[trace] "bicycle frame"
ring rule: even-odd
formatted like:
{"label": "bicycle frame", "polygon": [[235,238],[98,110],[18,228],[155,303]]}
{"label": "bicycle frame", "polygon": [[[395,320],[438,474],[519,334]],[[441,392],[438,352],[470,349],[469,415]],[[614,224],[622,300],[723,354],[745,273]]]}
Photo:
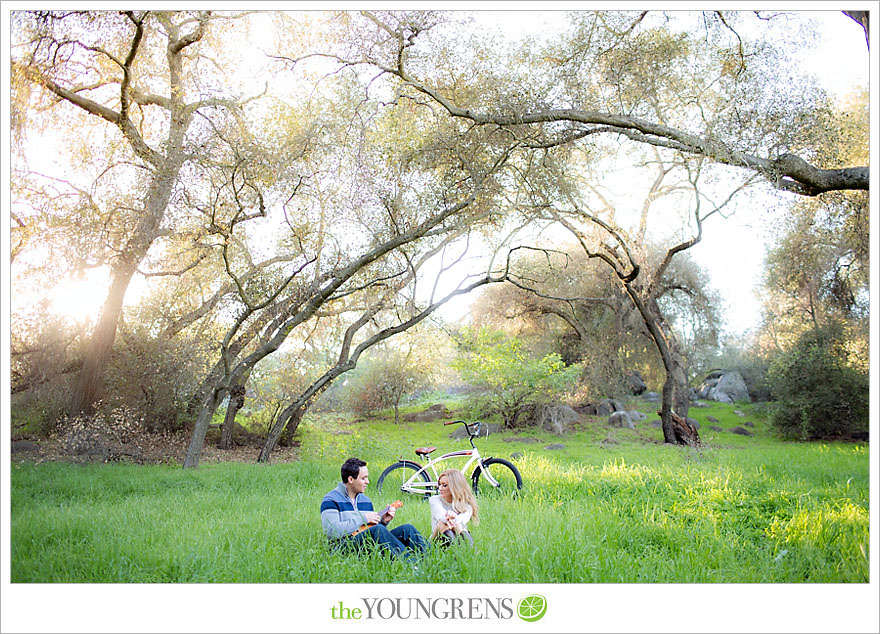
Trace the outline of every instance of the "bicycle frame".
{"label": "bicycle frame", "polygon": [[[435,494],[438,487],[439,472],[436,465],[450,458],[470,456],[468,460],[460,470],[468,480],[469,476],[469,469],[476,462],[476,467],[491,486],[498,487],[500,483],[491,476],[490,471],[483,469],[483,457],[472,440],[479,432],[479,423],[477,423],[477,432],[472,436],[469,431],[471,450],[461,450],[449,452],[430,460],[422,466],[419,462],[413,460],[401,458],[400,461],[409,463],[419,468],[401,487],[402,491],[415,494]],[[422,478],[423,473],[434,476],[430,482],[425,482]],[[463,423],[468,430],[468,425],[462,421],[453,421]]]}

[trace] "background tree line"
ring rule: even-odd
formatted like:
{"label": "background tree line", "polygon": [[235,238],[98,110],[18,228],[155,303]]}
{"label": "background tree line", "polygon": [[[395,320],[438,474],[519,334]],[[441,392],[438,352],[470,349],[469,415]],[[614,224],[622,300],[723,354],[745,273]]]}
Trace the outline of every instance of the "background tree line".
{"label": "background tree line", "polygon": [[[768,254],[764,325],[739,358],[770,370],[770,392],[781,401],[779,429],[806,439],[860,428],[864,408],[839,403],[867,404],[867,96],[837,105],[806,75],[788,82],[791,63],[770,37],[747,37],[754,15],[732,12],[695,13],[673,20],[659,12],[575,12],[558,36],[512,50],[462,26],[467,15],[449,12],[236,13],[197,11],[24,11],[13,17],[12,104],[15,144],[11,255],[15,291],[29,300],[12,313],[13,429],[47,432],[65,418],[87,417],[126,404],[150,430],[186,430],[190,437],[185,466],[196,466],[210,426],[222,416],[222,445],[230,446],[237,413],[243,406],[264,440],[258,460],[268,460],[276,443],[290,443],[304,414],[364,358],[375,377],[357,373],[355,407],[399,406],[406,393],[427,384],[439,365],[407,331],[425,328],[449,299],[483,288],[472,321],[514,334],[525,346],[514,351],[520,382],[564,388],[576,372],[582,395],[596,399],[625,389],[624,375],[636,369],[661,390],[665,441],[697,444],[697,431],[675,421],[687,417],[691,384],[707,369],[728,363],[719,353],[719,304],[707,276],[687,255],[706,231],[723,230],[723,215],[738,205],[767,205],[772,218],[780,218],[778,247]],[[73,324],[49,305],[47,282],[105,270],[108,285],[100,314],[94,321]],[[837,391],[819,397],[840,424],[829,430],[785,421],[815,408],[815,402],[791,401],[792,382],[806,373]],[[35,142],[49,138],[61,167],[32,169]],[[126,307],[124,299],[135,278],[148,281],[141,301]],[[547,382],[522,377],[542,359]],[[463,333],[457,343],[473,351],[480,340]],[[515,425],[518,405],[503,407]]]}

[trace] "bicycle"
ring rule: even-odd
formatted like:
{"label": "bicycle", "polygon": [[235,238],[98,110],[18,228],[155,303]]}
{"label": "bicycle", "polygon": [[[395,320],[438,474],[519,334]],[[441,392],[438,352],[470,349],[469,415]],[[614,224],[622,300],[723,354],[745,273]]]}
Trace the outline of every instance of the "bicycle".
{"label": "bicycle", "polygon": [[377,491],[381,493],[386,481],[406,493],[422,495],[426,498],[436,494],[438,475],[445,469],[438,469],[437,465],[451,458],[468,457],[467,461],[461,470],[467,478],[467,471],[472,465],[476,465],[470,477],[474,493],[481,494],[480,487],[481,482],[485,482],[488,486],[483,486],[482,495],[492,494],[501,495],[516,495],[523,486],[522,477],[515,465],[503,458],[483,457],[474,443],[474,438],[478,436],[482,425],[480,420],[470,424],[462,420],[445,422],[444,425],[463,424],[468,434],[472,449],[448,452],[433,459],[428,459],[429,455],[437,449],[433,446],[416,448],[415,453],[422,460],[427,460],[426,464],[403,458],[386,468],[379,477],[376,486]]}

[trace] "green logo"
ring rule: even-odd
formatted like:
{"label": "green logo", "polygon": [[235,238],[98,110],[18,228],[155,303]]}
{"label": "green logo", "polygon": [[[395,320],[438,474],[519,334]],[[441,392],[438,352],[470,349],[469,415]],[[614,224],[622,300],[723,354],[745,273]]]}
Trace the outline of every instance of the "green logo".
{"label": "green logo", "polygon": [[544,596],[538,595],[529,595],[520,600],[517,607],[518,616],[523,620],[529,622],[539,621],[545,614],[547,609],[547,602]]}

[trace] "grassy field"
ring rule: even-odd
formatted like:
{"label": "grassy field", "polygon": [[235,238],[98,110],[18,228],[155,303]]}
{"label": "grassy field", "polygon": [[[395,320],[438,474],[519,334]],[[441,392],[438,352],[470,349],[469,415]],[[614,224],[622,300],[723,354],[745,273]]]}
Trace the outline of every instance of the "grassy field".
{"label": "grassy field", "polygon": [[[11,574],[12,582],[195,582],[284,583],[395,582],[461,583],[722,582],[729,583],[868,582],[869,456],[867,443],[787,443],[773,438],[758,410],[739,405],[746,418],[734,414],[734,407],[717,404],[708,409],[693,409],[705,447],[699,450],[663,445],[661,432],[643,420],[635,430],[609,428],[600,418],[563,437],[533,430],[501,433],[477,441],[482,453],[509,458],[513,452],[527,487],[516,500],[482,500],[480,525],[473,527],[476,546],[429,553],[416,571],[399,561],[387,561],[377,554],[359,557],[331,552],[322,536],[318,510],[321,497],[338,482],[340,462],[353,455],[368,461],[373,485],[386,465],[420,445],[435,444],[442,450],[464,448],[467,441],[452,440],[440,422],[394,424],[383,420],[357,421],[330,415],[305,421],[301,427],[302,461],[283,464],[213,464],[186,471],[175,465],[16,463],[11,468]],[[423,500],[407,498],[395,521],[414,524],[422,533],[429,533],[429,509]],[[401,495],[387,491],[379,496],[372,485],[368,491],[377,507]],[[752,438],[729,433],[729,428],[753,421]],[[545,449],[554,442],[565,448]]]}

